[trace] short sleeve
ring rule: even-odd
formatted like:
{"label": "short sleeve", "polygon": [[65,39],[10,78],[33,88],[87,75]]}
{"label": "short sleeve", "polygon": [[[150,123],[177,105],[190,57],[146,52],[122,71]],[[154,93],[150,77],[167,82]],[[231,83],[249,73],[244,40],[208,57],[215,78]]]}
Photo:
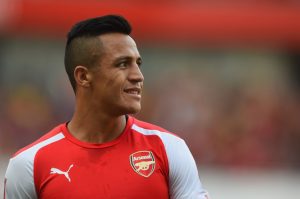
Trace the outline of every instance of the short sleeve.
{"label": "short sleeve", "polygon": [[9,163],[5,176],[5,199],[37,199],[36,195],[33,177],[32,162],[27,160],[24,156],[20,155],[19,156],[12,158]]}
{"label": "short sleeve", "polygon": [[184,140],[177,136],[168,132],[164,132],[160,130],[155,130],[145,129],[140,127],[136,125],[133,125],[133,129],[145,135],[157,135],[163,142],[167,157],[168,161],[169,175],[169,189],[170,199],[208,199],[208,193],[203,189],[198,173],[197,166],[193,157],[189,149]]}
{"label": "short sleeve", "polygon": [[203,189],[198,173],[197,166],[193,157],[189,149],[184,140],[178,137],[171,135],[166,134],[163,137],[169,163],[169,175],[170,197],[172,199],[208,199],[208,193]]}

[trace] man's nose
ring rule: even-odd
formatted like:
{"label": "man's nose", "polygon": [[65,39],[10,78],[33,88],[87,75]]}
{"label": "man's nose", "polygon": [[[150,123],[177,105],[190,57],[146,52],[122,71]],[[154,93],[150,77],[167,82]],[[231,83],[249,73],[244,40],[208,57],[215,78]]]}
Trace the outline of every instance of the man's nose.
{"label": "man's nose", "polygon": [[141,71],[139,66],[136,64],[134,64],[131,69],[130,72],[129,77],[130,81],[141,82],[145,81],[144,80],[144,77]]}

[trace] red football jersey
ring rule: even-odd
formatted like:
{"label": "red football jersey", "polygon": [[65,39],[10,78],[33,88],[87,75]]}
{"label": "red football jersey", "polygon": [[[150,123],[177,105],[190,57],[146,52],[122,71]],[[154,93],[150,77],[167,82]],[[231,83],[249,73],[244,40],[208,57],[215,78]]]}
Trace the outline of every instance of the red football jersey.
{"label": "red football jersey", "polygon": [[199,179],[196,164],[188,148],[183,140],[161,128],[138,120],[129,115],[126,127],[121,135],[113,141],[101,144],[93,144],[79,141],[70,134],[65,124],[61,124],[32,144],[22,149],[10,160],[5,177],[6,184],[5,195],[6,199],[30,198],[51,199],[57,198],[61,199],[65,198],[70,199],[94,198],[117,199],[148,199],[189,198],[194,199],[199,198],[206,198],[207,193],[203,189]]}

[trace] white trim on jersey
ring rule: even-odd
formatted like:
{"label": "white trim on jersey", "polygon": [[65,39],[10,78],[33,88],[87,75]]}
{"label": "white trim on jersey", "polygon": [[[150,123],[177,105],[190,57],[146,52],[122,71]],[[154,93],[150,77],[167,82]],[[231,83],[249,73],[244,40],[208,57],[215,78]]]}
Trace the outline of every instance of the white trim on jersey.
{"label": "white trim on jersey", "polygon": [[170,191],[169,189],[171,199],[207,199],[207,193],[202,187],[199,177],[196,164],[193,157],[184,140],[176,136],[169,133],[163,132],[157,130],[145,129],[134,124],[131,128],[144,135],[155,135],[159,137],[162,141],[165,147],[169,164],[169,181]]}
{"label": "white trim on jersey", "polygon": [[43,141],[21,152],[21,153],[10,159],[8,167],[5,176],[6,180],[6,184],[5,193],[6,199],[36,199],[37,197],[35,188],[33,175],[34,159],[37,152],[42,148],[50,144],[60,140],[64,138],[63,132],[58,134]]}

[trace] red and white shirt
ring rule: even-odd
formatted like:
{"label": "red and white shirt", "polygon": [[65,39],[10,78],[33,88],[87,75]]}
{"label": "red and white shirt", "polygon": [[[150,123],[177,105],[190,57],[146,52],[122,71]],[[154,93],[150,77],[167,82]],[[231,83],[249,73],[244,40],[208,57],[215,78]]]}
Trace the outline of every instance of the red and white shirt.
{"label": "red and white shirt", "polygon": [[207,199],[207,193],[202,187],[195,162],[187,146],[183,140],[175,135],[157,126],[143,122],[129,116],[126,127],[121,135],[116,139],[110,142],[101,144],[93,144],[79,141],[70,134],[65,124],[61,124],[35,142],[16,153],[10,160],[5,177],[5,199],[24,199],[28,198],[53,199],[57,198],[62,199],[102,198],[109,199],[203,199]]}

